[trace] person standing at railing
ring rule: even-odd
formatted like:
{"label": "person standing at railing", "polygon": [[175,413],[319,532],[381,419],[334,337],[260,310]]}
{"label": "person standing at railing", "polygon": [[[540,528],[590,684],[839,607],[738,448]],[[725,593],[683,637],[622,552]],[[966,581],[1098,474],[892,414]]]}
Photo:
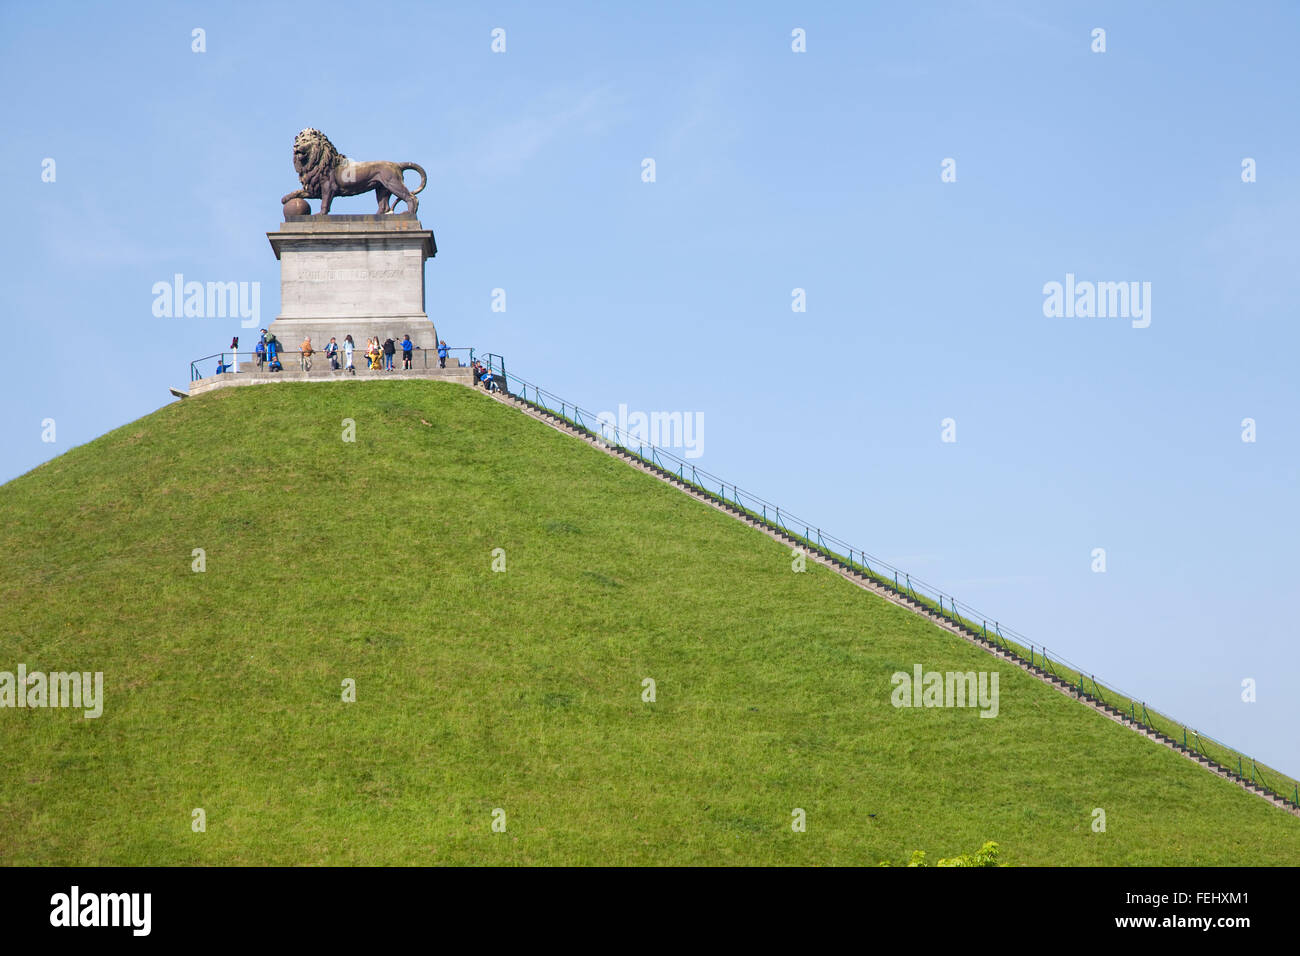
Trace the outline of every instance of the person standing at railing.
{"label": "person standing at railing", "polygon": [[345,367],[348,372],[355,376],[355,371],[353,355],[355,347],[354,342],[350,334],[345,336],[344,348],[345,360]]}
{"label": "person standing at railing", "polygon": [[437,351],[439,359],[439,368],[445,368],[448,355],[448,348],[444,340],[441,340],[438,345]]}
{"label": "person standing at railing", "polygon": [[339,370],[339,364],[337,355],[338,351],[338,347],[335,336],[331,338],[324,351],[329,363],[331,370]]}
{"label": "person standing at railing", "polygon": [[310,337],[306,337],[301,345],[301,367],[303,371],[310,371],[311,367],[311,358],[314,353]]}
{"label": "person standing at railing", "polygon": [[410,371],[414,345],[410,339],[409,334],[405,334],[401,346],[403,357],[403,368]]}
{"label": "person standing at railing", "polygon": [[391,336],[384,341],[382,348],[384,356],[384,366],[385,370],[390,372],[394,370],[394,358],[396,350],[396,346]]}
{"label": "person standing at railing", "polygon": [[266,359],[266,347],[264,339],[260,338],[255,347],[256,367],[260,370],[263,366]]}

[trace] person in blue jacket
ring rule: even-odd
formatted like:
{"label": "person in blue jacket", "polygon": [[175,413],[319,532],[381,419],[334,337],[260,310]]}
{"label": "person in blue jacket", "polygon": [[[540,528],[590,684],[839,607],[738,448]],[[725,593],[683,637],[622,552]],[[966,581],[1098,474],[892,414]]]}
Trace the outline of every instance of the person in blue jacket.
{"label": "person in blue jacket", "polygon": [[260,339],[255,346],[256,364],[259,369],[262,367],[265,361],[266,351],[266,347],[264,341]]}
{"label": "person in blue jacket", "polygon": [[411,365],[414,346],[408,334],[405,334],[401,343],[401,348],[403,356],[403,368],[407,370],[411,369]]}
{"label": "person in blue jacket", "polygon": [[439,359],[439,365],[441,368],[445,368],[448,355],[448,348],[444,340],[441,340],[438,345],[437,351]]}

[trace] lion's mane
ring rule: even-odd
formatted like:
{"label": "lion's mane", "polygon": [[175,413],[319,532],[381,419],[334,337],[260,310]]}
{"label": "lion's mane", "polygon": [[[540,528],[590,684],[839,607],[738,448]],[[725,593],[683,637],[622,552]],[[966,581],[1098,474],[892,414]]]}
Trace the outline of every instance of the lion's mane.
{"label": "lion's mane", "polygon": [[326,178],[332,176],[336,167],[347,160],[335,147],[325,134],[315,128],[306,128],[296,135],[294,146],[294,166],[302,185],[312,198],[319,198],[321,185]]}

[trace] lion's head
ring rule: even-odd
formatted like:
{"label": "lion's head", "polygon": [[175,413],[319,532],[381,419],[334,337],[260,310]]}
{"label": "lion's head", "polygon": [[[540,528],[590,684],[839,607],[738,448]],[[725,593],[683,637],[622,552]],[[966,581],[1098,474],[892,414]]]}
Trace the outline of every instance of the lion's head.
{"label": "lion's head", "polygon": [[294,146],[294,166],[303,187],[313,196],[319,196],[321,181],[332,175],[335,167],[347,159],[337,150],[325,134],[315,128],[306,128],[296,135]]}

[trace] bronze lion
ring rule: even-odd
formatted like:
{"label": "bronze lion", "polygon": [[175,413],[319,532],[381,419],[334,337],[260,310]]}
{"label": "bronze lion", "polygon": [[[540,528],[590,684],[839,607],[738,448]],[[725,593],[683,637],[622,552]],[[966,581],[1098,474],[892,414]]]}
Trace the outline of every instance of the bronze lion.
{"label": "bronze lion", "polygon": [[[319,130],[308,128],[296,135],[294,146],[294,166],[303,188],[285,195],[282,204],[294,199],[320,199],[322,214],[328,214],[334,197],[359,195],[374,189],[378,202],[378,214],[391,213],[399,200],[406,202],[408,213],[417,213],[418,201],[414,195],[424,190],[427,180],[424,169],[416,163],[380,161],[356,162],[339,153],[329,139]],[[416,170],[422,178],[419,187],[408,191],[403,180],[403,172],[408,169]]]}

